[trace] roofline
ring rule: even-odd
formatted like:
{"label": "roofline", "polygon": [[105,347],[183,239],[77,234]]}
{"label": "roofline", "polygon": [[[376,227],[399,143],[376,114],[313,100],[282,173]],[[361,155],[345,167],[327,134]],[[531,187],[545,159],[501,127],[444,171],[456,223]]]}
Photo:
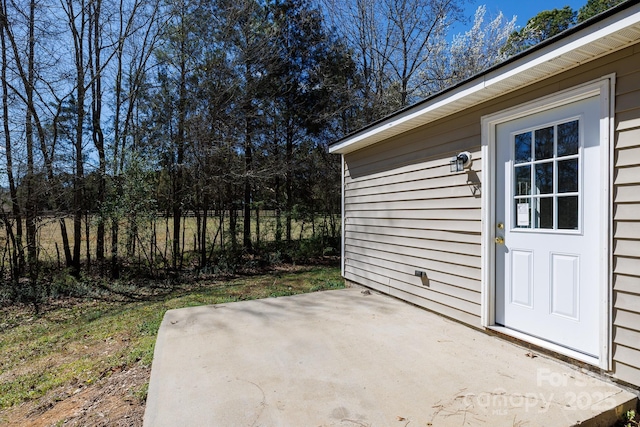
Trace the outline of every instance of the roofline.
{"label": "roofline", "polygon": [[[329,152],[345,154],[378,142],[375,136],[384,132],[391,136],[396,135],[430,122],[417,120],[416,126],[402,126],[403,130],[395,132],[389,130],[401,122],[408,122],[425,112],[438,110],[458,100],[475,95],[480,91],[488,87],[488,83],[497,84],[503,79],[514,78],[519,74],[541,66],[555,57],[559,56],[565,45],[577,42],[589,35],[588,29],[595,27],[594,33],[601,33],[598,37],[583,44],[595,43],[618,30],[625,24],[637,27],[640,31],[640,10],[629,10],[640,4],[640,0],[628,0],[524,51],[475,75],[411,105],[401,109],[329,144]],[[473,106],[509,92],[515,89],[507,89],[488,98],[481,97]],[[591,58],[562,69],[567,70],[600,57],[603,54],[595,54]],[[625,43],[604,53],[609,53],[623,48],[633,43]],[[622,14],[628,10],[627,16],[619,20],[610,18],[615,15]],[[520,88],[558,73],[553,73],[531,81]],[[536,61],[540,56],[547,57],[546,61]],[[573,37],[579,33],[586,33],[579,37]],[[454,113],[444,113],[441,118]],[[521,71],[513,70],[525,66]],[[576,51],[582,45],[573,47]],[[535,63],[526,68],[531,61]],[[621,21],[630,19],[630,23]],[[599,29],[597,24],[604,24]]]}

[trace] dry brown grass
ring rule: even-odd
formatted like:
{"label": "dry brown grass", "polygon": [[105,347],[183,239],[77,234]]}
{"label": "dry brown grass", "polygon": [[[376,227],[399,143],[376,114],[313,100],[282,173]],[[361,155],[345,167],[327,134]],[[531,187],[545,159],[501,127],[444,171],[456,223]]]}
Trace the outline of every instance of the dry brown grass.
{"label": "dry brown grass", "polygon": [[[173,218],[158,217],[142,224],[139,228],[136,246],[140,249],[139,244],[143,246],[142,254],[151,250],[151,242],[155,240],[155,249],[157,254],[170,254],[172,246]],[[55,263],[64,259],[60,222],[60,218],[50,217],[42,217],[38,223],[37,232],[39,259],[49,262]],[[207,243],[219,246],[223,243],[222,237],[225,245],[230,242],[228,217],[220,227],[220,219],[216,217],[209,217],[207,224]],[[260,221],[260,235],[258,236],[255,221],[252,222],[252,242],[271,242],[275,240],[276,230],[276,219],[273,215],[262,214]],[[192,216],[183,218],[182,225],[181,245],[185,251],[195,251],[197,247],[197,225],[196,218]],[[292,227],[292,237],[295,239],[312,237],[312,230],[311,225],[295,220]],[[88,217],[89,227],[88,239],[90,257],[94,257],[96,252],[96,237],[97,227],[96,218]],[[125,253],[127,242],[127,223],[122,221],[119,225],[119,253]],[[87,223],[83,220],[81,249],[82,259],[86,261],[87,251]],[[73,221],[68,217],[64,219],[71,246],[73,244]],[[111,247],[111,229],[107,223],[105,237],[105,248],[108,253]],[[6,230],[0,226],[0,248],[5,248],[7,239]],[[243,222],[239,217],[237,225],[237,237],[240,242],[242,238]],[[284,217],[282,223],[284,234]],[[155,239],[152,238],[155,232]]]}

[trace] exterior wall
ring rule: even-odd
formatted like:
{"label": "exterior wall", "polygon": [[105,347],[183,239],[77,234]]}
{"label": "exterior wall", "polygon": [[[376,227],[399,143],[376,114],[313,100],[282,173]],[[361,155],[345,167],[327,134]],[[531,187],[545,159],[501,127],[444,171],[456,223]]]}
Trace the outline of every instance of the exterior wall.
{"label": "exterior wall", "polygon": [[[345,193],[345,275],[347,279],[355,281],[475,326],[480,326],[481,228],[480,193],[474,187],[479,184],[480,146],[480,122],[472,119],[458,130],[454,121],[436,127],[435,132],[428,136],[429,144],[414,142],[421,141],[423,132],[406,136],[391,144],[380,144],[355,153],[347,158]],[[448,160],[459,146],[472,151],[474,172],[471,177],[466,173],[451,175]],[[424,281],[414,275],[415,270],[427,271],[428,275]],[[470,178],[476,184],[469,184]]]}
{"label": "exterior wall", "polygon": [[613,370],[616,376],[632,384],[640,385],[640,45],[636,45],[634,66],[618,74],[616,90],[616,111],[614,151],[614,174],[613,247]]}
{"label": "exterior wall", "polygon": [[[379,290],[475,327],[480,327],[481,301],[481,165],[481,117],[614,73],[616,80],[614,155],[612,166],[614,183],[612,292],[613,376],[632,384],[640,385],[640,45],[636,45],[479,106],[391,139],[345,155],[345,279]],[[449,158],[465,149],[473,154],[472,168],[461,173],[450,173]],[[426,278],[414,276],[416,270],[426,271]]]}

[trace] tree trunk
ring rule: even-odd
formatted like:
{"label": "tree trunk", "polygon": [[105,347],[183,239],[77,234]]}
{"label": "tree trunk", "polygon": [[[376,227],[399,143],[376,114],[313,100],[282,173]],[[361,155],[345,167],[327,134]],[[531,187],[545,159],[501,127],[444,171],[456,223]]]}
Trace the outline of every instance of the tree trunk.
{"label": "tree trunk", "polygon": [[117,218],[112,218],[111,223],[111,277],[114,279],[118,279],[120,276],[119,262],[118,255],[118,242],[119,238],[118,234],[119,230],[119,224]]}
{"label": "tree trunk", "polygon": [[258,251],[260,250],[260,246],[261,242],[260,235],[261,230],[260,225],[260,209],[259,205],[256,205],[255,211],[256,237],[256,246]]}
{"label": "tree trunk", "polygon": [[[281,188],[280,171],[277,171],[275,177],[274,196],[276,223],[275,237],[276,245],[279,246],[281,242],[282,238],[282,226],[281,209],[280,194]],[[278,165],[280,165],[279,150],[279,142],[277,139],[277,134],[278,133],[274,132],[274,137],[275,141],[274,146],[274,161]]]}
{"label": "tree trunk", "polygon": [[245,250],[250,253],[252,252],[251,225],[251,210],[252,194],[251,181],[252,159],[252,149],[249,125],[249,121],[247,118],[246,122],[244,152],[245,150],[245,166],[244,189],[244,213],[243,236],[243,245]]}
{"label": "tree trunk", "polygon": [[232,202],[229,212],[230,220],[229,231],[231,242],[231,247],[233,253],[237,250],[237,213],[236,206],[234,202]]}
{"label": "tree trunk", "polygon": [[292,222],[293,200],[293,131],[291,123],[287,123],[286,142],[285,165],[286,177],[285,175],[286,199],[286,240],[288,244],[291,243],[292,237]]}
{"label": "tree trunk", "polygon": [[73,233],[74,239],[72,264],[73,274],[77,276],[80,274],[80,263],[82,236],[82,222],[84,203],[84,169],[83,146],[83,136],[85,112],[84,106],[86,93],[85,88],[84,49],[84,42],[86,19],[85,2],[81,2],[81,10],[78,17],[74,11],[72,0],[67,0],[67,16],[73,40],[76,72],[76,108],[77,112],[74,144],[75,168],[73,191]]}
{"label": "tree trunk", "polygon": [[[3,123],[5,139],[5,148],[6,170],[9,187],[13,218],[16,224],[16,230],[15,235],[12,241],[14,245],[13,252],[12,278],[15,280],[24,272],[25,267],[25,263],[23,243],[23,230],[22,215],[17,193],[13,168],[12,143],[9,118],[7,75],[7,50],[5,36],[5,30],[4,23],[0,29],[0,40],[2,52],[2,66],[1,70]],[[2,15],[6,17],[6,4],[4,1],[0,4],[2,8]],[[7,222],[6,226],[11,227]]]}
{"label": "tree trunk", "polygon": [[[102,107],[102,76],[101,69],[102,65],[101,54],[100,32],[101,0],[93,0],[91,4],[93,5],[92,21],[93,39],[93,66],[91,69],[92,87],[92,135],[94,144],[98,153],[99,166],[98,197],[97,204],[99,209],[101,210],[105,202],[106,180],[106,157],[104,145],[104,136],[101,125],[102,119],[101,115]],[[104,261],[105,243],[105,223],[100,211],[98,216],[96,235],[96,258],[98,262]]]}
{"label": "tree trunk", "polygon": [[180,243],[182,210],[183,184],[183,168],[185,149],[186,111],[186,76],[187,70],[185,54],[186,50],[184,37],[183,35],[180,63],[180,74],[178,106],[178,117],[176,141],[176,162],[174,171],[173,194],[173,256],[172,265],[175,270],[182,264],[182,256]]}
{"label": "tree trunk", "polygon": [[33,120],[32,112],[34,103],[33,98],[33,91],[35,80],[35,11],[36,5],[35,0],[31,0],[29,10],[29,37],[27,83],[26,87],[27,107],[25,122],[25,134],[27,146],[27,174],[26,178],[27,184],[26,211],[27,255],[27,262],[30,279],[30,286],[31,296],[35,311],[39,312],[39,305],[37,291],[38,263],[37,255],[36,236],[37,203],[35,197],[34,179]]}
{"label": "tree trunk", "polygon": [[91,261],[90,238],[90,219],[89,214],[87,210],[84,211],[85,217],[85,234],[86,240],[85,238],[86,246],[86,261],[87,269],[89,269],[91,265]]}
{"label": "tree trunk", "polygon": [[201,258],[200,263],[201,269],[206,267],[207,263],[207,236],[208,214],[208,210],[206,206],[206,200],[205,202],[205,207],[203,213],[201,225],[200,249],[201,253]]}
{"label": "tree trunk", "polygon": [[65,257],[65,266],[67,267],[71,266],[72,261],[72,257],[67,229],[66,222],[66,217],[62,216],[59,220],[59,224],[63,246],[63,250]]}
{"label": "tree trunk", "polygon": [[151,268],[154,268],[156,255],[157,241],[156,219],[154,215],[154,217],[152,221],[152,232],[150,246],[150,260]]}

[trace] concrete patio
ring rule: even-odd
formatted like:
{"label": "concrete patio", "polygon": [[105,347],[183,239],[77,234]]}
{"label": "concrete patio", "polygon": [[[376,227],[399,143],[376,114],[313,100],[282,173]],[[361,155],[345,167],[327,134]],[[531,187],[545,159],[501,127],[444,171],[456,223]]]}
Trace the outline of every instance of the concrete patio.
{"label": "concrete patio", "polygon": [[634,394],[580,372],[577,368],[540,355],[535,357],[526,349],[467,327],[392,298],[353,288],[294,296],[173,310],[166,313],[158,335],[144,422],[145,426],[394,426],[601,426],[610,426],[624,410],[635,407],[637,400]]}

